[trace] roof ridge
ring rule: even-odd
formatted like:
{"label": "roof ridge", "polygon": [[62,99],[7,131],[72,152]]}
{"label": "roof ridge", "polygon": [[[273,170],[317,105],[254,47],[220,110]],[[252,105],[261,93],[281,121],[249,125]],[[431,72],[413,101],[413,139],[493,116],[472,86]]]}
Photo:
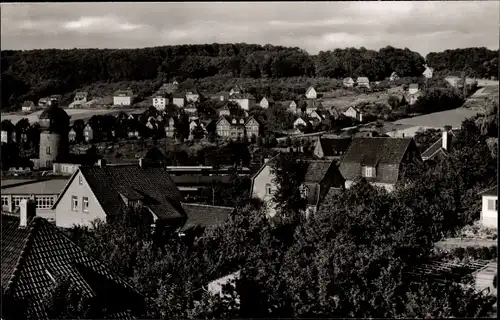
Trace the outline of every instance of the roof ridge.
{"label": "roof ridge", "polygon": [[[27,226],[29,228],[29,232],[26,238],[22,249],[13,272],[6,286],[5,291],[9,291],[13,289],[14,285],[26,259],[27,253],[29,250],[33,241],[34,235],[36,231],[36,227],[38,226],[38,221],[42,221],[42,217],[34,216]],[[20,216],[19,219],[20,221]]]}
{"label": "roof ridge", "polygon": [[200,206],[207,207],[220,208],[231,209],[235,209],[235,207],[222,206],[210,205],[206,204],[190,203],[181,202],[182,205],[189,205]]}

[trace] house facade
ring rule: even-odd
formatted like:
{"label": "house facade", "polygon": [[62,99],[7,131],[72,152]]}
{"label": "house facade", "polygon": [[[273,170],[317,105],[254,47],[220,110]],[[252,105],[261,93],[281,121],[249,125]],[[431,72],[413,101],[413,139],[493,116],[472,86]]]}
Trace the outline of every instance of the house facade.
{"label": "house facade", "polygon": [[236,103],[244,110],[248,110],[255,105],[256,101],[254,97],[250,94],[235,93],[229,97],[229,101],[232,102]]}
{"label": "house facade", "polygon": [[389,80],[392,82],[399,80],[399,76],[396,72],[392,72],[392,74],[390,76]]}
{"label": "house facade", "polygon": [[355,83],[353,79],[350,77],[348,77],[343,79],[343,83],[344,87],[353,87]]}
{"label": "house facade", "polygon": [[90,124],[87,124],[84,128],[83,132],[84,138],[85,141],[88,142],[92,141],[94,138],[94,131]]}
{"label": "house facade", "polygon": [[301,126],[307,127],[307,126],[311,125],[311,122],[309,120],[299,116],[294,122],[293,126],[295,127],[293,128],[297,128]]}
{"label": "house facade", "polygon": [[160,111],[165,110],[166,106],[168,105],[169,101],[168,97],[164,95],[156,95],[152,100],[153,103],[152,103],[155,108]]}
{"label": "house facade", "polygon": [[290,112],[294,114],[295,114],[299,113],[298,106],[296,102],[296,101],[291,100],[289,101],[285,101],[282,103],[288,110]]}
{"label": "house facade", "polygon": [[349,117],[361,122],[363,121],[363,116],[362,112],[358,109],[352,106],[342,113],[347,117]]}
{"label": "house facade", "polygon": [[35,106],[33,102],[31,101],[24,101],[23,105],[22,106],[22,111],[27,112],[33,111],[35,108]]}
{"label": "house facade", "polygon": [[219,117],[226,116],[230,116],[231,114],[230,110],[227,104],[217,110],[218,115]]}
{"label": "house facade", "polygon": [[308,88],[305,94],[305,97],[308,99],[317,99],[317,93],[314,87],[312,87],[312,86]]}
{"label": "house facade", "polygon": [[113,105],[122,106],[131,106],[133,102],[133,92],[130,90],[119,90],[114,94],[113,99]]}
{"label": "house facade", "polygon": [[185,96],[186,100],[188,103],[193,102],[200,102],[200,94],[197,90],[193,90],[185,93]]}
{"label": "house facade", "polygon": [[402,178],[400,173],[406,164],[421,162],[421,157],[413,138],[399,138],[374,137],[370,138],[354,138],[342,159],[340,165],[340,171],[346,180],[346,188],[351,187],[358,178],[365,178],[370,184],[385,188],[388,192],[393,191],[397,182]]}
{"label": "house facade", "polygon": [[480,218],[481,223],[484,227],[498,229],[498,199],[497,186],[488,189],[479,194],[482,196],[482,208]]}
{"label": "house facade", "polygon": [[238,118],[234,117],[232,118],[225,116],[219,119],[216,124],[216,132],[219,137],[232,139],[241,138],[245,135],[245,121],[243,117]]}
{"label": "house facade", "polygon": [[164,130],[165,128],[165,133],[167,138],[173,138],[175,134],[175,121],[172,117],[167,120]]}
{"label": "house facade", "polygon": [[353,138],[326,138],[318,137],[313,153],[317,157],[320,159],[327,159],[340,160],[347,151],[350,144]]}
{"label": "house facade", "polygon": [[74,102],[79,102],[86,103],[88,99],[88,92],[76,92],[74,99]]}
{"label": "house facade", "polygon": [[73,128],[69,131],[68,136],[68,141],[71,142],[75,142],[76,140],[76,133],[74,129]]}
{"label": "house facade", "polygon": [[244,93],[244,91],[243,87],[239,85],[236,85],[230,90],[229,95],[231,96],[236,94],[240,94]]}
{"label": "house facade", "polygon": [[421,74],[427,79],[431,79],[433,76],[433,70],[434,72],[433,68],[430,67],[426,65],[424,65],[425,69],[423,73]]}
{"label": "house facade", "polygon": [[[340,190],[344,188],[344,180],[339,170],[333,161],[327,160],[306,160],[307,166],[307,172],[301,190],[302,196],[307,199],[307,203],[305,213],[307,215],[315,213],[324,198],[331,188]],[[277,161],[277,156],[267,161],[252,177],[251,192],[251,197],[260,199],[266,203],[266,212],[271,218],[277,214],[276,205],[272,199],[274,194],[278,189],[272,169],[272,165]]]}
{"label": "house facade", "polygon": [[259,104],[263,109],[266,109],[273,105],[274,105],[274,100],[271,98],[269,98],[263,97]]}
{"label": "house facade", "polygon": [[358,77],[357,80],[357,86],[359,87],[363,87],[369,89],[370,89],[369,79],[366,77]]}
{"label": "house facade", "polygon": [[180,108],[182,108],[185,106],[186,102],[186,98],[184,93],[174,93],[173,96],[173,104]]}

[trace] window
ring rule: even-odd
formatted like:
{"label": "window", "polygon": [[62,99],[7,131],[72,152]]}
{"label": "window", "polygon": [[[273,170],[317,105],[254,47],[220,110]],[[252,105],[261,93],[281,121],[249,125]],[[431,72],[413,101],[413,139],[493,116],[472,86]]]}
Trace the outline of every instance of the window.
{"label": "window", "polygon": [[89,210],[89,201],[88,197],[83,197],[82,205],[82,209],[84,212],[88,212]]}
{"label": "window", "polygon": [[83,185],[83,178],[80,174],[79,176],[79,180],[77,181],[79,181],[79,185]]}
{"label": "window", "polygon": [[47,146],[46,149],[46,154],[50,155],[51,153],[50,146]]}
{"label": "window", "polygon": [[54,204],[54,197],[52,196],[39,196],[41,197],[36,197],[36,205],[37,209],[51,209]]}
{"label": "window", "polygon": [[21,200],[25,199],[29,199],[29,197],[27,196],[14,196],[13,198],[14,208],[15,208],[19,207]]}
{"label": "window", "polygon": [[487,209],[491,211],[498,211],[498,200],[496,199],[488,199],[487,204]]}
{"label": "window", "polygon": [[2,203],[2,207],[7,206],[8,206],[8,196],[2,196],[1,199]]}
{"label": "window", "polygon": [[308,189],[307,187],[303,185],[303,186],[300,187],[300,191],[301,195],[303,198],[307,198],[308,196]]}
{"label": "window", "polygon": [[266,196],[268,196],[272,194],[271,184],[267,183],[265,189],[266,187]]}
{"label": "window", "polygon": [[364,167],[363,174],[364,172],[364,177],[375,177],[375,168],[371,167]]}
{"label": "window", "polygon": [[47,160],[46,162],[46,166],[47,168],[52,167],[52,161],[51,160]]}
{"label": "window", "polygon": [[77,196],[72,196],[71,199],[72,211],[78,211],[78,200]]}

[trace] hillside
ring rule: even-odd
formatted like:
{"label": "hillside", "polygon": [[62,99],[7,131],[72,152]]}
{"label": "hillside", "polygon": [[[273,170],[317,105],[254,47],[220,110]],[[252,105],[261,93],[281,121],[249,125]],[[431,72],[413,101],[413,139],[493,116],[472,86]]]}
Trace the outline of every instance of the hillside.
{"label": "hillside", "polygon": [[451,75],[460,76],[462,71],[466,72],[468,77],[488,78],[493,77],[498,77],[499,66],[498,64],[499,50],[490,50],[481,46],[480,48],[469,48],[446,50],[443,52],[432,52],[427,55],[426,58],[427,63],[433,67],[436,72]]}

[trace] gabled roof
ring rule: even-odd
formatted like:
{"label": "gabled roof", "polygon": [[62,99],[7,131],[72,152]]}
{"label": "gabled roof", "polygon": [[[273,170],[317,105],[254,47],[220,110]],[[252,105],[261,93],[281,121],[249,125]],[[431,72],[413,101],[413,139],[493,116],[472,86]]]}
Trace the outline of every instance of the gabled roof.
{"label": "gabled roof", "polygon": [[349,110],[349,109],[353,109],[354,110],[358,113],[362,113],[361,112],[358,108],[354,106],[350,106],[345,112]]}
{"label": "gabled roof", "polygon": [[311,90],[315,90],[313,86],[311,86],[307,89],[306,94],[307,95]]}
{"label": "gabled roof", "polygon": [[310,109],[314,109],[321,108],[323,104],[315,99],[306,99],[304,100],[307,106],[306,108]]}
{"label": "gabled roof", "polygon": [[187,214],[188,218],[181,231],[185,231],[192,228],[203,228],[212,226],[219,225],[227,221],[229,217],[235,210],[235,208],[230,207],[205,205],[189,203],[183,203],[182,206]]}
{"label": "gabled roof", "polygon": [[230,101],[232,99],[254,99],[255,101],[255,97],[252,95],[248,93],[236,93],[229,97]]}
{"label": "gabled roof", "polygon": [[353,82],[355,81],[351,78],[353,77],[347,77],[343,79],[343,82]]}
{"label": "gabled roof", "polygon": [[347,152],[351,142],[352,142],[352,138],[320,138],[319,141],[325,157],[336,156],[335,152],[339,152],[343,153]]}
{"label": "gabled roof", "polygon": [[297,104],[298,103],[294,100],[286,100],[281,103],[283,104],[287,107],[289,107],[291,104],[293,102]]}
{"label": "gabled roof", "polygon": [[[447,151],[442,148],[442,136],[426,150],[420,156],[424,159],[429,159],[440,151],[442,151],[446,156],[447,152]],[[454,137],[456,137],[458,130],[451,130],[447,132],[452,135]]]}
{"label": "gabled roof", "polygon": [[391,74],[391,77],[397,76],[398,75],[397,72],[393,71]]}
{"label": "gabled roof", "polygon": [[124,202],[120,194],[130,193],[131,192],[140,194],[143,198],[141,202],[146,206],[160,219],[172,219],[185,218],[185,213],[181,206],[182,196],[167,171],[163,168],[151,166],[146,166],[142,168],[137,165],[107,165],[102,167],[96,166],[82,166],[73,175],[54,205],[54,209],[77,174],[81,172],[98,201],[107,215],[111,215],[119,214],[125,210],[127,206]]}
{"label": "gabled roof", "polygon": [[399,165],[410,145],[415,143],[412,138],[397,138],[376,137],[372,138],[354,138],[351,143],[346,153],[343,157],[340,166],[340,170],[345,179],[353,181],[361,175],[361,166],[382,167],[384,167],[383,170],[378,170],[376,181],[390,183],[396,183],[398,179]]}
{"label": "gabled roof", "polygon": [[332,160],[304,160],[308,165],[307,171],[305,177],[304,182],[311,183],[321,183],[329,169],[331,165],[335,166],[335,162]]}
{"label": "gabled roof", "polygon": [[369,79],[366,77],[358,77],[357,80],[358,83],[369,83]]}
{"label": "gabled roof", "polygon": [[[142,299],[141,295],[124,279],[104,264],[93,258],[54,226],[41,217],[29,218],[26,228],[19,228],[20,220],[18,216],[7,214],[2,214],[1,221],[2,228],[1,241],[1,279],[4,292],[9,291],[16,296],[21,297],[32,296],[28,306],[29,313],[40,319],[47,317],[42,301],[44,297],[52,288],[55,280],[59,279],[63,276],[67,276],[76,286],[82,289],[84,296],[93,296],[97,293],[102,293],[122,299],[127,298],[122,304],[128,308],[133,308],[133,304]],[[123,311],[123,309],[110,311],[114,313]]]}
{"label": "gabled roof", "polygon": [[172,97],[175,98],[185,98],[186,94],[185,92],[174,92],[173,94],[172,92]]}
{"label": "gabled roof", "polygon": [[133,97],[133,91],[128,89],[129,90],[117,90],[114,95],[115,97],[118,96],[126,96]]}
{"label": "gabled roof", "polygon": [[87,96],[88,94],[88,92],[84,91],[80,91],[82,92],[76,92],[75,95],[83,96]]}
{"label": "gabled roof", "polygon": [[268,101],[270,103],[274,103],[274,102],[273,98],[269,97],[263,97],[261,100],[261,102],[265,100],[264,99]]}
{"label": "gabled roof", "polygon": [[496,185],[494,186],[489,188],[479,193],[479,195],[486,196],[498,196],[498,192],[497,188],[498,186]]}

